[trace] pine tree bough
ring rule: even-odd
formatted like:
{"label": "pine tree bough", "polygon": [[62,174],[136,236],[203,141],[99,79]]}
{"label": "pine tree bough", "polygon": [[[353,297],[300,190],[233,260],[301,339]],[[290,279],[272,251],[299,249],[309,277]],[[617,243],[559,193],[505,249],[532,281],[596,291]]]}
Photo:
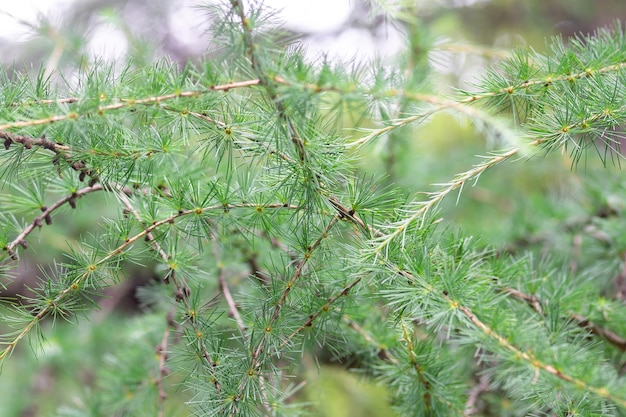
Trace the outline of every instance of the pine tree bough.
{"label": "pine tree bough", "polygon": [[[46,353],[45,336],[68,330],[52,323],[87,316],[87,340],[105,328],[106,353],[85,341],[83,357],[104,356],[109,363],[94,365],[85,400],[63,406],[81,416],[93,402],[115,416],[141,410],[162,417],[178,407],[195,416],[284,415],[310,411],[307,364],[338,364],[358,370],[365,380],[383,385],[396,415],[623,415],[626,411],[623,353],[626,349],[626,307],[620,297],[624,276],[626,183],[610,161],[620,166],[626,114],[626,36],[620,25],[568,40],[552,39],[544,54],[521,48],[500,59],[470,91],[444,97],[429,59],[432,46],[419,19],[405,22],[407,49],[399,60],[351,66],[312,61],[276,29],[267,10],[236,0],[207,7],[219,52],[182,68],[165,60],[146,66],[77,66],[71,77],[3,73],[0,166],[0,291],[9,283],[10,267],[36,262],[41,272],[31,291],[0,302],[0,364],[10,370],[25,338]],[[139,271],[152,277],[136,291],[141,312],[136,317],[92,317],[105,290]],[[444,119],[446,157],[437,156],[436,133],[428,123]],[[470,135],[484,138],[486,144],[463,143]],[[582,161],[590,175],[581,177],[574,168]],[[444,178],[432,189],[425,178]],[[458,191],[456,208],[446,198]],[[482,239],[470,237],[467,229],[477,230]]]}

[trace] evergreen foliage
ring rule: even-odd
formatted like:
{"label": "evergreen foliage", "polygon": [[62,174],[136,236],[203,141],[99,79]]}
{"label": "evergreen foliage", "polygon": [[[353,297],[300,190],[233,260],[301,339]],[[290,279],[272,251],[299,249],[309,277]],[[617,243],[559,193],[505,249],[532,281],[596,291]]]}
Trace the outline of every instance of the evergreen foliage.
{"label": "evergreen foliage", "polygon": [[[544,54],[528,49],[516,50],[493,67],[471,91],[444,95],[428,59],[438,46],[408,9],[393,15],[405,28],[408,45],[399,60],[361,65],[309,61],[297,44],[286,44],[264,9],[234,0],[227,5],[205,7],[212,17],[215,51],[203,61],[182,68],[164,59],[148,66],[89,63],[65,74],[3,72],[0,76],[1,199],[0,208],[1,285],[8,285],[13,269],[39,241],[61,252],[51,264],[41,260],[41,282],[17,298],[2,301],[0,361],[6,365],[22,344],[44,349],[55,330],[46,324],[88,317],[90,326],[104,290],[128,279],[129,270],[145,269],[159,277],[137,291],[143,311],[113,334],[101,335],[104,351],[90,359],[92,384],[79,403],[58,408],[57,416],[127,415],[307,415],[312,407],[298,397],[303,378],[300,367],[309,355],[327,355],[387,387],[397,415],[617,416],[626,414],[626,381],[623,376],[626,337],[624,207],[624,180],[609,175],[621,161],[626,109],[626,36],[620,24],[577,39],[551,39]],[[599,160],[608,175],[582,178],[587,183],[575,190],[588,199],[574,208],[552,206],[553,217],[536,218],[505,245],[491,244],[459,230],[440,210],[445,198],[466,205],[463,192],[500,164],[530,172],[562,151],[589,170]],[[398,167],[424,123],[445,112],[467,121],[486,139],[482,158],[436,188],[414,195],[397,187]],[[381,154],[387,177],[376,174],[366,167]],[[90,221],[70,228],[75,209]]]}

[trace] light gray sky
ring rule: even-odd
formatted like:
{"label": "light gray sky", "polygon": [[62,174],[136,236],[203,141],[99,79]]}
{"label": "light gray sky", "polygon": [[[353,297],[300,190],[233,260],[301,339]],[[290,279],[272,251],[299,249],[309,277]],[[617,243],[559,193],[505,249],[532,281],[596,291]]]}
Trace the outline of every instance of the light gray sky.
{"label": "light gray sky", "polygon": [[[350,14],[352,7],[351,0],[264,0],[265,5],[282,10],[279,16],[288,23],[288,27],[305,32],[334,33],[328,36],[317,36],[306,45],[309,55],[316,56],[321,54],[348,59],[355,57],[365,58],[380,55],[381,51],[389,55],[398,50],[392,45],[399,45],[399,34],[392,30],[382,36],[377,36],[375,40],[370,33],[362,29],[348,29],[336,34]],[[59,19],[65,7],[71,4],[72,0],[20,0],[16,1],[0,0],[0,37],[17,42],[26,38],[29,33],[29,27],[21,22],[36,23],[38,14],[47,15],[52,23]],[[202,13],[192,7],[202,3],[202,0],[183,0],[183,7],[177,8],[171,17],[173,32],[179,42],[192,45],[199,37],[203,36],[201,26]],[[115,58],[123,56],[126,49],[125,36],[113,25],[104,23],[92,35],[89,41],[89,48],[94,57]]]}

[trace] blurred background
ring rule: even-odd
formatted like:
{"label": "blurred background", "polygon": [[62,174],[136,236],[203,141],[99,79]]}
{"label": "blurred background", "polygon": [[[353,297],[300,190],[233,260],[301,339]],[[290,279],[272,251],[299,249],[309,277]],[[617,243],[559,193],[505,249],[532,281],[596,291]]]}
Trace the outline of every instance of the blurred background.
{"label": "blurred background", "polygon": [[[437,46],[428,58],[438,75],[436,88],[450,94],[455,88],[470,89],[487,67],[517,46],[530,46],[541,53],[545,48],[546,38],[590,33],[626,17],[625,0],[429,0],[373,2],[362,0],[265,0],[266,5],[275,9],[289,36],[303,44],[312,63],[322,56],[349,62],[362,62],[381,57],[393,57],[407,46],[404,24],[388,18],[397,3],[410,4]],[[139,65],[166,56],[182,65],[210,56],[213,47],[209,33],[212,18],[197,0],[22,0],[0,4],[0,64],[10,72],[38,71],[41,67],[49,74],[79,67],[84,62],[133,60]],[[514,250],[543,237],[540,233],[595,212],[603,203],[624,206],[621,182],[606,177],[603,190],[591,189],[586,179],[607,173],[592,163],[582,168],[573,168],[567,154],[498,167],[487,173],[475,187],[464,191],[461,211],[452,199],[442,206],[442,215],[466,233],[480,235],[487,245]],[[36,356],[24,344],[6,364],[0,377],[0,416],[11,417],[71,415],[72,406],[89,407],[78,393],[101,388],[89,384],[93,368],[111,366],[108,347],[134,340],[141,344],[151,337],[141,333],[143,319],[139,314],[131,327],[126,319],[138,310],[134,299],[135,289],[151,279],[150,272],[137,269],[102,301],[102,309],[89,320],[108,320],[108,326],[60,325],[49,337],[45,349]],[[388,175],[410,195],[436,189],[432,184],[444,182],[480,161],[473,155],[484,155],[487,151],[483,138],[470,126],[447,115],[439,115],[419,129],[419,141],[406,141],[396,148],[393,168],[380,147],[365,150],[363,171]],[[309,383],[302,392],[303,400],[325,398],[310,414],[317,416],[373,416],[392,415],[385,403],[385,391],[368,384],[340,367],[311,363],[307,368]],[[91,228],[95,220],[91,212],[83,211],[77,217],[56,220],[48,233],[26,253],[38,256],[37,263],[52,262],[66,246],[67,233],[77,236]],[[1,297],[19,293],[40,273],[27,257],[19,268],[13,285]],[[571,234],[563,236],[563,251],[571,250]],[[169,415],[187,415],[183,408],[168,410]],[[406,136],[417,135],[409,129]]]}
{"label": "blurred background", "polygon": [[[580,33],[592,33],[598,26],[608,25],[624,16],[626,5],[618,0],[585,1],[581,0],[516,1],[512,0],[386,0],[374,2],[365,0],[265,0],[263,4],[276,10],[285,27],[307,46],[312,57],[321,54],[364,58],[397,53],[404,45],[402,26],[386,18],[387,12],[409,4],[437,38],[505,49],[518,45],[531,45],[541,51],[545,37],[555,35],[571,36]],[[122,59],[128,57],[147,59],[166,55],[179,62],[198,59],[211,47],[211,41],[205,32],[211,26],[210,18],[201,7],[202,1],[193,0],[25,0],[17,2],[4,2],[0,7],[0,59],[3,64],[21,68],[32,65],[60,65],[82,58]]]}

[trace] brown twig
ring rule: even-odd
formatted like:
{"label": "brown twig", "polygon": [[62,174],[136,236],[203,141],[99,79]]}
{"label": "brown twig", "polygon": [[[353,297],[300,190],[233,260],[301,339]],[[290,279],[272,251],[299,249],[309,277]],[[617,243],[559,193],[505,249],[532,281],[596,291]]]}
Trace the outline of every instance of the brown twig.
{"label": "brown twig", "polygon": [[166,365],[168,357],[168,346],[170,334],[170,331],[176,327],[174,320],[174,314],[171,310],[167,315],[167,321],[160,344],[156,347],[156,352],[158,356],[158,371],[155,381],[158,391],[158,412],[157,417],[164,417],[164,409],[165,401],[167,398],[167,393],[164,386],[164,379],[170,372]]}
{"label": "brown twig", "polygon": [[17,254],[14,249],[19,245],[25,248],[27,247],[25,239],[36,227],[42,227],[43,224],[52,224],[51,214],[64,205],[69,203],[73,208],[76,205],[75,200],[89,193],[102,190],[103,186],[100,184],[95,184],[92,186],[84,187],[69,195],[63,197],[47,207],[46,206],[42,207],[42,212],[39,216],[35,217],[29,225],[25,227],[23,231],[3,248],[12,259],[17,260]]}
{"label": "brown twig", "polygon": [[480,396],[482,394],[489,391],[490,387],[489,381],[486,375],[481,375],[479,382],[470,389],[467,400],[465,406],[465,414],[468,416],[478,413],[480,411],[477,407],[477,403]]}
{"label": "brown twig", "polygon": [[159,96],[155,96],[138,99],[130,99],[118,98],[118,102],[106,105],[100,106],[95,110],[83,113],[70,112],[62,115],[55,115],[45,118],[20,121],[10,122],[0,125],[0,131],[8,130],[17,128],[55,123],[61,121],[76,119],[92,114],[102,114],[107,111],[115,110],[127,107],[132,107],[138,105],[147,105],[158,104],[162,102],[183,97],[198,97],[205,94],[216,91],[222,91],[226,92],[232,89],[254,86],[259,84],[261,80],[248,80],[212,86],[204,90],[176,92]]}
{"label": "brown twig", "polygon": [[34,146],[50,150],[55,154],[52,160],[53,165],[58,165],[60,159],[65,160],[70,168],[78,172],[80,181],[84,181],[85,177],[90,177],[89,185],[91,186],[99,181],[97,173],[92,169],[86,166],[85,161],[73,161],[70,153],[71,149],[69,147],[47,139],[43,136],[39,138],[23,135],[14,134],[4,130],[0,130],[0,140],[4,139],[4,144],[5,150],[9,150],[12,144],[22,144],[26,149],[30,149]]}
{"label": "brown twig", "polygon": [[217,241],[214,238],[213,243],[213,251],[216,263],[217,263],[219,287],[223,294],[229,308],[230,315],[234,318],[242,334],[246,334],[247,328],[244,323],[239,312],[237,305],[233,298],[225,279],[224,272],[224,267],[222,263]]}
{"label": "brown twig", "polygon": [[[626,352],[626,340],[610,330],[594,323],[588,318],[575,313],[569,313],[569,317],[576,322],[579,327],[586,328],[594,334],[602,338],[606,341],[619,349],[623,352]],[[521,301],[526,303],[536,312],[543,317],[544,313],[540,299],[534,295],[529,295],[515,289],[508,287],[501,287],[499,290],[508,294]]]}

